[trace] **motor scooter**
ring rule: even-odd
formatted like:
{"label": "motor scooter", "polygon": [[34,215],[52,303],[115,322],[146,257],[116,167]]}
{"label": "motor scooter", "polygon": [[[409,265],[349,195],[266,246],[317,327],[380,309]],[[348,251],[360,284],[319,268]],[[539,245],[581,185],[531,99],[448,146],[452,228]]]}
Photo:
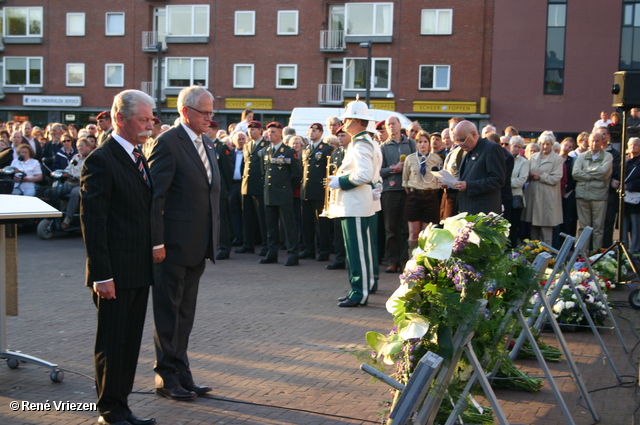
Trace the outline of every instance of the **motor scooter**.
{"label": "motor scooter", "polygon": [[[55,170],[49,173],[54,183],[42,199],[49,204],[63,213],[66,209],[69,198],[69,193],[65,191],[65,182],[73,180],[73,176],[65,170]],[[63,217],[46,218],[41,220],[38,224],[37,229],[37,233],[40,238],[45,240],[50,239],[55,231],[70,232],[76,232],[81,230],[80,224],[79,213],[75,212],[68,228],[62,227]]]}

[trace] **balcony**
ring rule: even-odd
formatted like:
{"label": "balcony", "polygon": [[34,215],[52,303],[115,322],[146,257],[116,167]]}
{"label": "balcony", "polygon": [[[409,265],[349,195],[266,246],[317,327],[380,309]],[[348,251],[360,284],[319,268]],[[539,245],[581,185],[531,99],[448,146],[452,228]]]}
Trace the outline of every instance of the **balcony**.
{"label": "balcony", "polygon": [[[157,52],[157,47],[158,41],[162,42],[162,50],[163,52],[167,50],[167,46],[166,41],[164,36],[159,36],[157,31],[142,31],[142,52]],[[161,39],[158,40],[158,36]]]}
{"label": "balcony", "polygon": [[339,30],[324,30],[320,32],[320,52],[343,52],[346,50],[345,35],[345,31]]}
{"label": "balcony", "polygon": [[319,92],[318,103],[321,105],[344,105],[343,88],[342,84],[319,84]]}
{"label": "balcony", "polygon": [[[147,94],[153,98],[154,100],[158,100],[156,98],[156,94],[157,86],[155,82],[141,82],[141,91]],[[166,100],[166,96],[164,88],[161,88],[161,102],[164,102]]]}

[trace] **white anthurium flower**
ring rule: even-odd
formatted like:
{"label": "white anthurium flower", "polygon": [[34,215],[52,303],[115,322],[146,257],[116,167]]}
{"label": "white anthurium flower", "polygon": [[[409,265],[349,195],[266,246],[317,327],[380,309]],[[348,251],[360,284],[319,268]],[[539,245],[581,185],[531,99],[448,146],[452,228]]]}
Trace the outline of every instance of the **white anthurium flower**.
{"label": "white anthurium flower", "polygon": [[407,293],[410,289],[408,285],[403,282],[390,297],[386,303],[386,307],[387,311],[391,314],[395,314],[396,309],[397,307],[396,302]]}
{"label": "white anthurium flower", "polygon": [[418,314],[412,313],[407,313],[406,315],[408,322],[399,332],[399,334],[403,340],[406,340],[416,338],[422,338],[427,332],[429,330],[430,324],[424,316]]}
{"label": "white anthurium flower", "polygon": [[433,225],[429,225],[419,236],[420,244],[423,248],[421,254],[427,257],[439,260],[448,260],[452,253],[455,237],[449,230],[443,229],[437,229],[433,228]]}
{"label": "white anthurium flower", "polygon": [[[442,221],[443,229],[451,232],[455,237],[469,222],[463,218],[466,217],[467,213],[461,213],[455,216],[450,217]],[[474,231],[470,231],[468,241],[473,244],[480,245],[481,240]]]}

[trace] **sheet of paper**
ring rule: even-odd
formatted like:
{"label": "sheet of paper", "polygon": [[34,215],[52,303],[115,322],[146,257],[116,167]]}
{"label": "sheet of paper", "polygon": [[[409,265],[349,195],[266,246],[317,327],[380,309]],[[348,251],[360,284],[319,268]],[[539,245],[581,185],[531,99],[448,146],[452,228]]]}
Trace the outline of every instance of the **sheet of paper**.
{"label": "sheet of paper", "polygon": [[450,174],[449,172],[443,169],[444,170],[436,171],[432,171],[432,173],[438,180],[441,184],[445,185],[450,188],[453,188],[455,183],[458,182],[458,179]]}

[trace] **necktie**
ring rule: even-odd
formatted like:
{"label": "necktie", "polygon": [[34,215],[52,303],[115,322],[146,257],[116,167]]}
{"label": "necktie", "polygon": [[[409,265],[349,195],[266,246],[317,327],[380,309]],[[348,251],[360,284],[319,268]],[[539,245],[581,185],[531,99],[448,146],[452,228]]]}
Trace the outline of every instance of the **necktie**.
{"label": "necktie", "polygon": [[426,174],[426,156],[420,155],[418,155],[420,164],[420,173],[422,176],[423,178]]}
{"label": "necktie", "polygon": [[198,136],[195,140],[200,158],[202,161],[206,171],[209,183],[211,183],[212,179],[212,174],[210,164],[208,158],[207,158],[204,146],[201,136]]}
{"label": "necktie", "polygon": [[145,171],[142,159],[142,155],[137,151],[135,150],[131,153],[133,153],[135,159],[135,163],[138,170],[141,174],[145,182],[149,187],[149,182]]}

